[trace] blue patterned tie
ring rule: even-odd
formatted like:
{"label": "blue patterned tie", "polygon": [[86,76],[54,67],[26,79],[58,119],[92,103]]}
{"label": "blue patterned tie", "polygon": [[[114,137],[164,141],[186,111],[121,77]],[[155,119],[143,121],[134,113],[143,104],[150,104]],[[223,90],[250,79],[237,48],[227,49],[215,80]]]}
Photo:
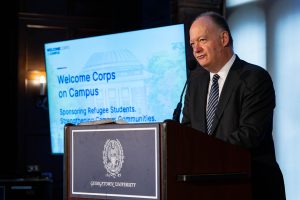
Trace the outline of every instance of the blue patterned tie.
{"label": "blue patterned tie", "polygon": [[210,93],[208,101],[207,110],[207,117],[206,115],[207,121],[207,130],[208,134],[212,134],[211,129],[215,114],[215,111],[218,103],[219,97],[219,92],[218,79],[221,77],[217,74],[216,73],[213,77],[212,82]]}

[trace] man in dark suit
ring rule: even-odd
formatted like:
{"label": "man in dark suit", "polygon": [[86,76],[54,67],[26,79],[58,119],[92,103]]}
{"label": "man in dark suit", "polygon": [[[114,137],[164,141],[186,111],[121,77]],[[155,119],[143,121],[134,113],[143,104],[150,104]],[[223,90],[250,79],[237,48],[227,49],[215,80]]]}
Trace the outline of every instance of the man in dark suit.
{"label": "man in dark suit", "polygon": [[[197,17],[193,22],[190,28],[190,44],[192,48],[194,57],[200,65],[199,69],[193,72],[190,77],[190,82],[187,89],[184,103],[182,123],[187,125],[193,128],[229,143],[250,149],[252,157],[252,177],[253,199],[258,200],[281,200],[285,199],[285,193],[283,176],[276,160],[272,134],[273,118],[273,113],[275,106],[275,93],[272,80],[267,71],[259,66],[248,63],[240,59],[233,51],[233,40],[226,20],[219,14],[212,12],[206,12]],[[218,86],[217,97],[218,95],[216,110],[208,118],[207,111],[212,108],[208,102],[210,93],[216,93],[211,91],[212,78],[215,74],[219,74],[217,80]],[[208,128],[209,121],[212,121],[211,128]]]}

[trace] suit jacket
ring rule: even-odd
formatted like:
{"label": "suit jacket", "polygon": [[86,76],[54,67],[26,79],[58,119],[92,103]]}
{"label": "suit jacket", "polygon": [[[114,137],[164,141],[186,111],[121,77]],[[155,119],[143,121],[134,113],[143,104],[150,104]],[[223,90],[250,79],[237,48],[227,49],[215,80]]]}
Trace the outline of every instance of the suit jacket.
{"label": "suit jacket", "polygon": [[[213,132],[212,136],[232,144],[241,146],[250,149],[252,158],[253,199],[279,199],[285,199],[285,194],[283,177],[280,169],[276,161],[274,146],[272,135],[273,121],[273,113],[275,106],[275,93],[272,80],[270,76],[266,70],[258,66],[246,62],[237,57],[230,69],[221,92],[212,127]],[[196,71],[192,71],[190,77],[190,81],[186,92],[183,111],[182,123],[187,125],[202,132],[206,132],[206,111],[208,87],[210,78],[209,72],[200,67]]]}

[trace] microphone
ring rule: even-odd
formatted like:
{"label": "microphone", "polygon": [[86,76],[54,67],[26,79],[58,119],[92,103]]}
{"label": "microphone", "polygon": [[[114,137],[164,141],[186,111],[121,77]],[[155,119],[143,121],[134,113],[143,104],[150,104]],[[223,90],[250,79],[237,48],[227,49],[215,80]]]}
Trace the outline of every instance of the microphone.
{"label": "microphone", "polygon": [[[176,122],[180,123],[180,117],[182,105],[182,101],[183,95],[188,84],[189,84],[190,80],[190,72],[188,76],[188,77],[185,83],[184,87],[180,96],[180,100],[175,109],[174,108],[173,116],[172,120]],[[190,71],[194,70],[197,66],[197,61],[193,59],[189,61],[188,65],[189,71]]]}
{"label": "microphone", "polygon": [[182,98],[186,87],[189,79],[186,80],[188,81],[186,81],[183,89],[181,94],[179,103],[178,103],[176,108],[174,109],[173,116],[172,120],[179,123],[180,121],[180,117],[182,105]]}

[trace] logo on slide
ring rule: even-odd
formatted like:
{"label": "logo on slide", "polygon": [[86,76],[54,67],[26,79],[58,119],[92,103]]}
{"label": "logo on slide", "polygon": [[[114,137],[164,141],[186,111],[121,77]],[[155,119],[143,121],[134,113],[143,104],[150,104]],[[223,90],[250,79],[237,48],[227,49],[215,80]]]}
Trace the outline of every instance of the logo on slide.
{"label": "logo on slide", "polygon": [[108,139],[105,143],[103,153],[103,162],[104,166],[108,173],[106,175],[109,177],[114,177],[112,178],[121,177],[121,173],[120,173],[124,160],[123,149],[121,144],[118,139],[114,140],[112,140]]}

